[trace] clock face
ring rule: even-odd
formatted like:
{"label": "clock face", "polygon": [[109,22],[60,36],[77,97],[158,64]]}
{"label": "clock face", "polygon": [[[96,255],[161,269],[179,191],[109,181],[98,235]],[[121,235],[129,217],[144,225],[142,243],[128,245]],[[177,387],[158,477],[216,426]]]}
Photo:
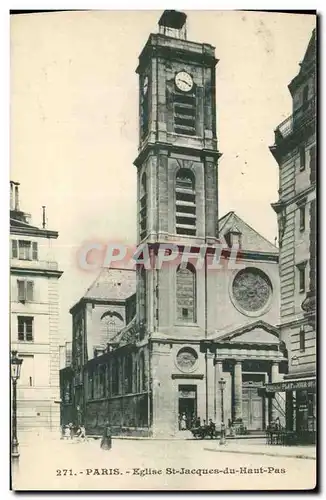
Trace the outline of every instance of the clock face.
{"label": "clock face", "polygon": [[177,73],[175,77],[175,83],[178,89],[182,91],[183,92],[190,92],[193,87],[193,80],[191,76],[191,75],[184,71]]}
{"label": "clock face", "polygon": [[143,94],[146,95],[148,90],[148,78],[146,75],[143,81]]}

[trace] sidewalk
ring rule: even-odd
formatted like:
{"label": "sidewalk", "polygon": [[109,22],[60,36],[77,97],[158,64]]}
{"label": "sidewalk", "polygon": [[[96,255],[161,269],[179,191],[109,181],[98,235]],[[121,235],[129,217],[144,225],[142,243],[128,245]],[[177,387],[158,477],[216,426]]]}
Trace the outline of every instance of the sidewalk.
{"label": "sidewalk", "polygon": [[309,459],[316,460],[316,446],[285,446],[249,443],[244,443],[244,441],[238,442],[227,440],[226,445],[219,445],[218,441],[211,445],[207,443],[207,446],[204,446],[204,450],[209,451],[223,453],[230,453],[271,456],[277,457],[292,458]]}

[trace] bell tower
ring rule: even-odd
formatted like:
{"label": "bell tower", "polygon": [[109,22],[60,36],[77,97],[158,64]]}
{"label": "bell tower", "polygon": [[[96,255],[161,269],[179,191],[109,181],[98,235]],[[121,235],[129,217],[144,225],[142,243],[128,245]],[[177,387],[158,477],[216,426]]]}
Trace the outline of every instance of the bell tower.
{"label": "bell tower", "polygon": [[[218,239],[218,190],[217,165],[219,156],[216,133],[215,68],[217,61],[212,45],[187,40],[187,15],[181,12],[166,10],[158,21],[158,33],[150,35],[139,57],[139,64],[136,71],[139,76],[139,142],[138,155],[134,163],[138,173],[138,244],[147,244],[154,256],[160,244],[174,244],[181,248],[197,249],[205,245],[213,245]],[[183,323],[200,327],[197,334],[207,329],[204,325],[205,308],[200,297],[176,305],[176,268],[171,267],[156,271],[144,269],[138,272],[139,319],[147,325],[146,330],[150,332],[157,330],[164,331],[168,335],[177,328],[182,330]],[[200,284],[197,279],[195,286],[195,295],[200,294]]]}

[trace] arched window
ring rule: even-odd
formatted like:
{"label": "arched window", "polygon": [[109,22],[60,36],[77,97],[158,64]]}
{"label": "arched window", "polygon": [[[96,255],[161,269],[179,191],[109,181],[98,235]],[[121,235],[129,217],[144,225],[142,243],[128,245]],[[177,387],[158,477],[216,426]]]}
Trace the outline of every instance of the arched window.
{"label": "arched window", "polygon": [[107,393],[107,389],[106,370],[106,365],[99,365],[99,397],[102,398],[106,397]]}
{"label": "arched window", "polygon": [[132,377],[133,373],[132,368],[132,355],[130,354],[125,358],[124,369],[124,385],[125,393],[128,394],[132,393]]}
{"label": "arched window", "polygon": [[140,233],[140,237],[141,241],[146,235],[147,225],[147,177],[145,171],[142,175],[140,183],[140,202],[139,213]]}
{"label": "arched window", "polygon": [[122,317],[118,312],[107,311],[102,315],[101,320],[101,329],[104,334],[105,332],[105,336],[107,341],[113,338],[124,326],[124,322]]}
{"label": "arched window", "polygon": [[193,172],[188,169],[181,168],[177,173],[176,178],[176,233],[182,235],[189,235],[196,236],[196,202],[195,179]]}
{"label": "arched window", "polygon": [[134,392],[139,392],[139,388],[138,371],[138,361],[136,356],[134,357],[133,370],[133,374],[134,388]]}
{"label": "arched window", "polygon": [[176,274],[176,294],[177,316],[177,321],[184,323],[196,323],[196,272],[194,267],[189,262],[186,267],[178,266]]}
{"label": "arched window", "polygon": [[119,392],[119,360],[113,358],[112,361],[112,385],[111,383],[112,391],[112,395],[117,395]]}
{"label": "arched window", "polygon": [[[147,278],[146,271],[144,267],[142,267],[139,272],[139,299],[140,315],[140,319],[142,322],[146,322],[147,314]],[[141,335],[143,335],[143,329],[141,333]]]}
{"label": "arched window", "polygon": [[139,361],[139,391],[141,392],[146,390],[146,381],[147,379],[146,374],[146,370],[144,353],[142,352],[140,352]]}

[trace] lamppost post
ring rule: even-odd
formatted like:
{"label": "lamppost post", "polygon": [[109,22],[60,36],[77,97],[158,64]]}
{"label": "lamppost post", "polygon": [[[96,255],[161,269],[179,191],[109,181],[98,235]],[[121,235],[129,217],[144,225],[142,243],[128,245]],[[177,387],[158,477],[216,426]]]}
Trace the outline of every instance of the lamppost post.
{"label": "lamppost post", "polygon": [[224,445],[226,444],[225,433],[224,413],[224,392],[226,381],[222,378],[219,380],[219,384],[221,392],[221,432],[219,445]]}
{"label": "lamppost post", "polygon": [[11,455],[13,459],[19,459],[19,445],[17,437],[17,380],[19,379],[21,367],[23,360],[18,358],[17,351],[11,351],[11,375],[13,386],[13,395],[12,418],[12,434],[11,451]]}

